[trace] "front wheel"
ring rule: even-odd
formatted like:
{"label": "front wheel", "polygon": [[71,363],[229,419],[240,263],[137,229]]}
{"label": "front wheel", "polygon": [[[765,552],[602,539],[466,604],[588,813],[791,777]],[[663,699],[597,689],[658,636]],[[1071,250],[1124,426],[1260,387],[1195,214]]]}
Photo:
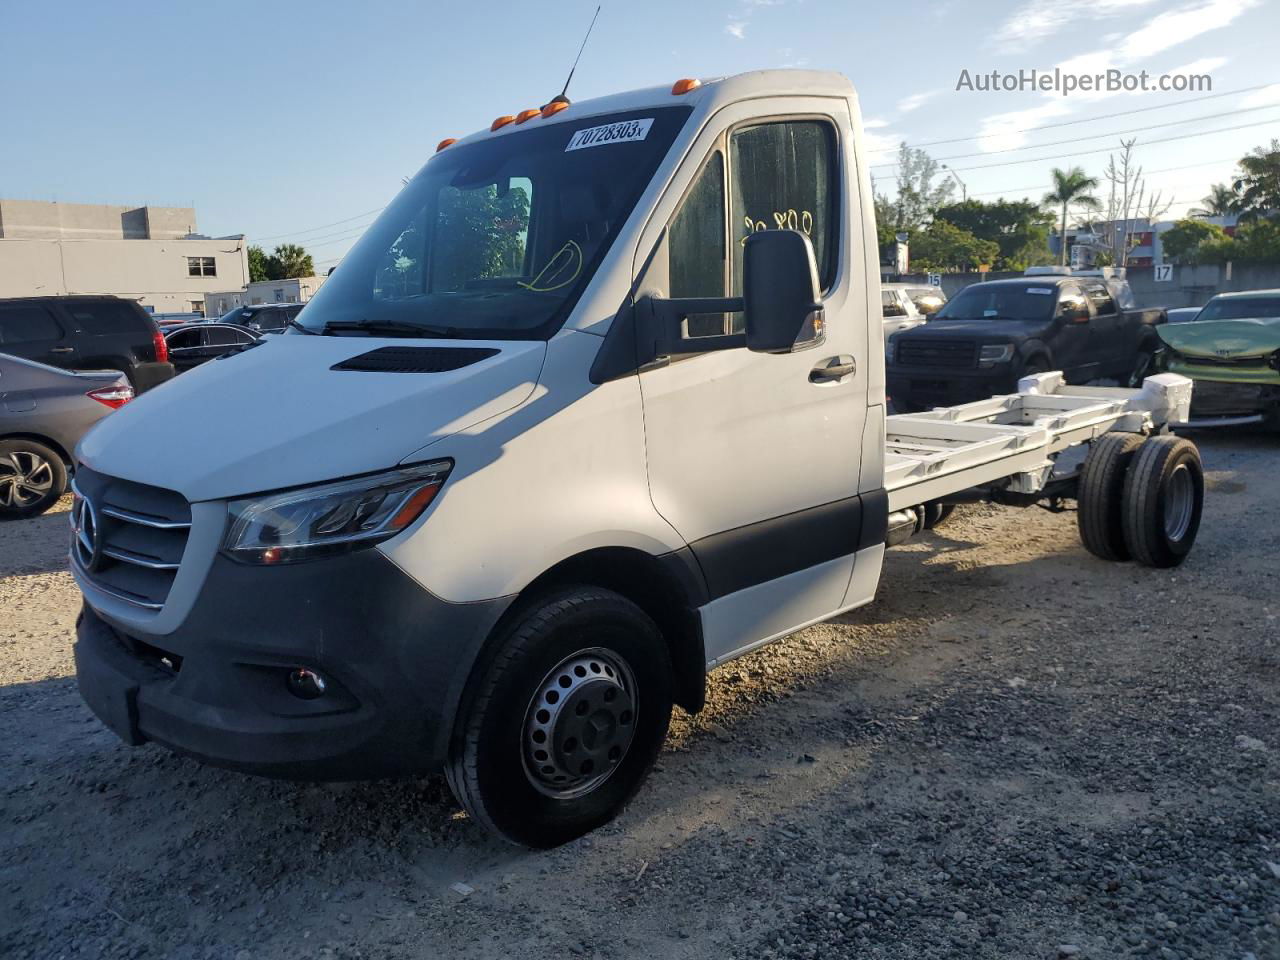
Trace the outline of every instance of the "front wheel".
{"label": "front wheel", "polygon": [[655,761],[667,732],[673,701],[673,681],[668,650],[658,627],[639,607],[612,591],[584,586],[551,594],[525,609],[504,631],[492,655],[478,667],[457,721],[445,774],[456,797],[474,819],[514,843],[545,849],[569,841],[611,820],[638,789]]}
{"label": "front wheel", "polygon": [[67,482],[66,468],[60,456],[48,447],[35,441],[21,439],[0,442],[0,519],[17,519],[37,516],[50,508],[65,491]]}
{"label": "front wheel", "polygon": [[1146,378],[1158,372],[1156,366],[1156,355],[1153,349],[1145,347],[1140,349],[1133,368],[1127,380],[1127,387],[1134,389],[1140,388]]}

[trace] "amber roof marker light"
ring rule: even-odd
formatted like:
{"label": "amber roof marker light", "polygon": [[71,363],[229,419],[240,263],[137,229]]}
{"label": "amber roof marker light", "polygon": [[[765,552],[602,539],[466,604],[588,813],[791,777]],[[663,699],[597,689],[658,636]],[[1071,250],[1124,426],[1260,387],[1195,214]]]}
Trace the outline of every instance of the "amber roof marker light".
{"label": "amber roof marker light", "polygon": [[517,114],[514,121],[517,125],[522,124],[535,117],[541,115],[541,110],[538,108],[532,108],[521,111]]}
{"label": "amber roof marker light", "polygon": [[598,5],[570,70],[562,91],[555,97],[541,108],[541,116],[546,119],[567,108],[571,102],[567,96],[567,90],[570,84],[579,61],[601,10],[601,5]]}
{"label": "amber roof marker light", "polygon": [[503,115],[495,119],[492,123],[490,128],[491,132],[499,129],[507,125],[511,124],[515,121],[515,117],[511,115]]}
{"label": "amber roof marker light", "polygon": [[701,86],[701,81],[696,78],[683,78],[676,81],[671,90],[671,95],[676,96],[683,95],[691,92]]}
{"label": "amber roof marker light", "polygon": [[450,137],[442,140],[437,144],[436,153],[448,147],[457,142],[457,138]]}

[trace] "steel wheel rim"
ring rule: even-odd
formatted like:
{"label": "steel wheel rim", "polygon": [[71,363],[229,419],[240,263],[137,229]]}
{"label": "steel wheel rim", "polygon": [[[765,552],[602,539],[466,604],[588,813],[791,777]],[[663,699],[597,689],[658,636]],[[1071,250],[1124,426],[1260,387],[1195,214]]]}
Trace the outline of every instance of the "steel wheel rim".
{"label": "steel wheel rim", "polygon": [[16,451],[0,458],[0,506],[16,508],[28,507],[40,501],[52,491],[54,480],[52,464],[36,453],[29,451]]}
{"label": "steel wheel rim", "polygon": [[1194,485],[1190,470],[1185,464],[1179,464],[1170,476],[1166,487],[1163,506],[1163,518],[1166,537],[1171,541],[1176,542],[1184,538],[1190,526],[1194,510]]}
{"label": "steel wheel rim", "polygon": [[568,656],[548,672],[533,692],[524,717],[521,749],[523,765],[529,783],[540,793],[563,801],[589,794],[606,781],[623,762],[634,740],[637,712],[637,688],[632,669],[618,653],[604,648],[587,648]]}

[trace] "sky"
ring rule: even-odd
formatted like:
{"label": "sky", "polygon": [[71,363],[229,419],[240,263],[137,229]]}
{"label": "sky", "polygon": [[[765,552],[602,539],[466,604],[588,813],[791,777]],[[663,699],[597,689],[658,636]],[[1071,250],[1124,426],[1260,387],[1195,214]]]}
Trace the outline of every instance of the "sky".
{"label": "sky", "polygon": [[[0,0],[0,197],[80,202],[194,206],[202,234],[246,234],[253,244],[302,243],[323,270],[334,263],[442,139],[486,128],[494,117],[544,103],[559,91],[598,1],[445,3],[366,0],[362,3],[224,0],[216,4],[82,0],[38,4]],[[696,76],[705,78],[764,68],[793,67],[840,70],[858,89],[878,187],[892,193],[896,144],[920,145],[955,170],[972,198],[1042,198],[1051,167],[1078,164],[1098,177],[1121,136],[1135,136],[1150,189],[1175,200],[1168,217],[1184,215],[1215,183],[1229,180],[1238,157],[1280,135],[1280,0],[1011,0],[857,3],[847,0],[607,0],[568,93],[574,100]],[[956,89],[963,75],[1054,69],[1090,74],[1111,67],[1133,72],[1209,74],[1213,93],[1043,93]]]}

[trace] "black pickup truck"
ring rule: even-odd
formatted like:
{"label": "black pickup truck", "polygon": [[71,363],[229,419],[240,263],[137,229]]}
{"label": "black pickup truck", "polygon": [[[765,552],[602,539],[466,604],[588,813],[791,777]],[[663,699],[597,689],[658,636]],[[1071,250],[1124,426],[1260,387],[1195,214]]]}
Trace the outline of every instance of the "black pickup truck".
{"label": "black pickup truck", "polygon": [[1135,309],[1127,282],[1103,277],[1051,274],[978,283],[964,288],[925,324],[897,334],[886,341],[888,394],[897,410],[908,411],[966,402],[1015,391],[1018,379],[1031,373],[1062,369],[1069,383],[1080,384],[1100,379],[1118,380],[1122,385],[1137,385],[1151,371],[1153,355],[1160,345],[1154,328],[1167,320],[1163,308]]}

